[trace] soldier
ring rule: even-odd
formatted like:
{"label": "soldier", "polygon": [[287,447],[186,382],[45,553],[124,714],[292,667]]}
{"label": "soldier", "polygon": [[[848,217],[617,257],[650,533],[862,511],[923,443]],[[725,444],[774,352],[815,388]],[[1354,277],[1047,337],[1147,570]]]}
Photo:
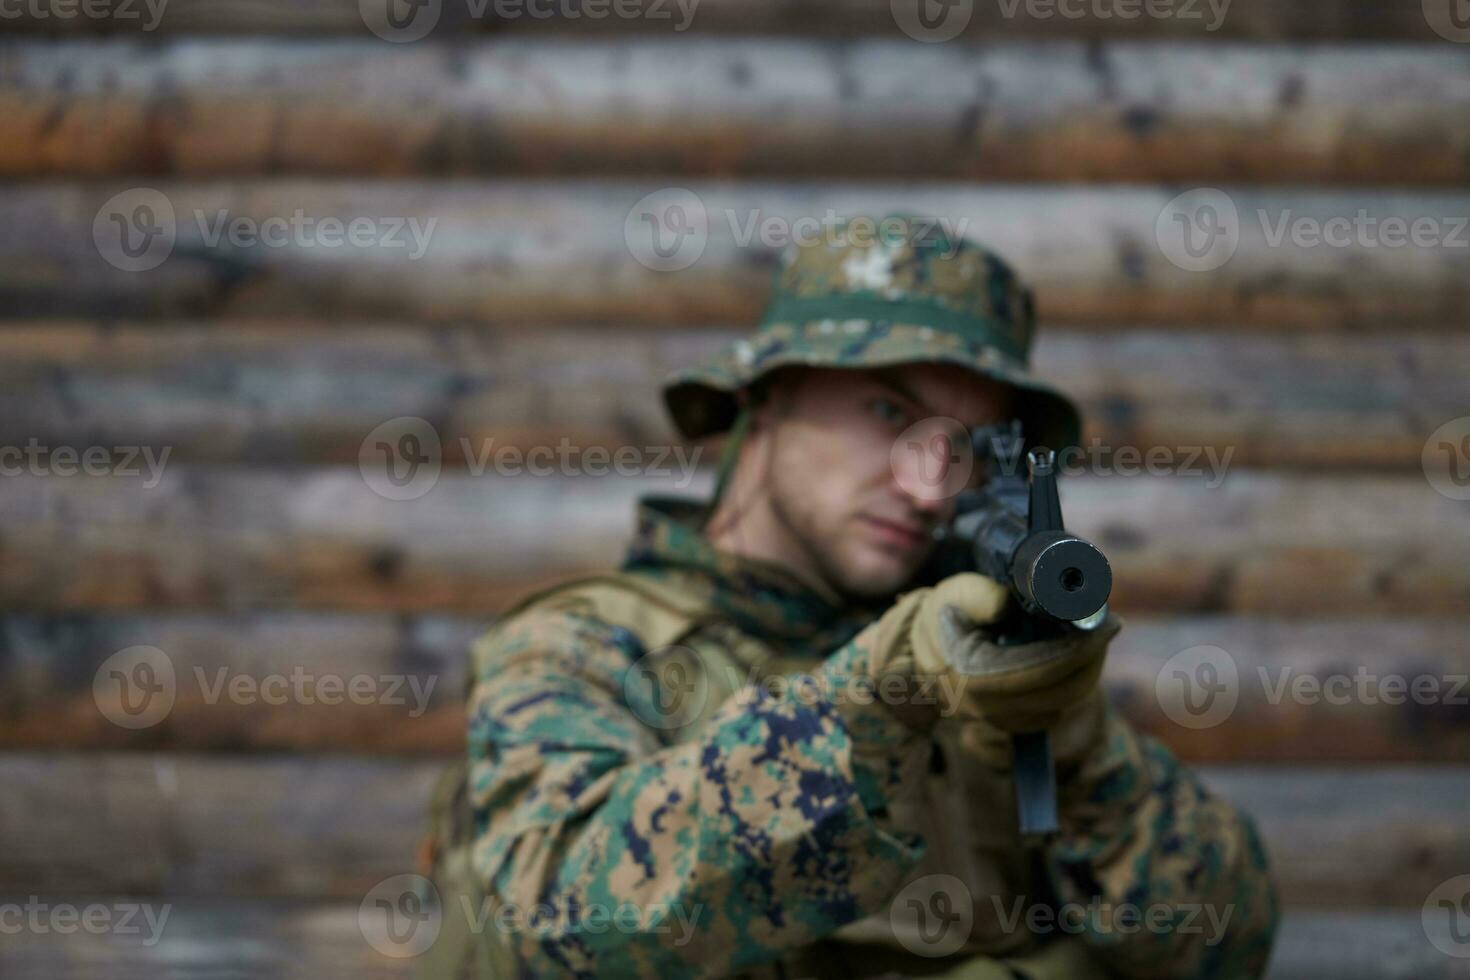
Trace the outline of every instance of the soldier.
{"label": "soldier", "polygon": [[[1029,442],[1062,449],[1079,441],[1078,412],[1067,398],[1026,373],[1034,321],[1031,297],[1004,262],[978,246],[889,220],[848,225],[828,242],[797,247],[782,264],[760,332],[667,384],[665,402],[685,438],[729,432],[714,499],[708,504],[652,498],[640,503],[637,532],[619,572],[558,586],[519,605],[473,646],[467,778],[445,783],[438,826],[435,872],[447,914],[428,972],[447,975],[471,964],[475,975],[858,977],[924,975],[967,978],[1244,977],[1261,974],[1274,936],[1278,906],[1261,844],[1249,818],[1210,793],[1157,742],[1134,732],[1106,702],[1097,682],[1117,617],[1096,632],[1035,644],[1002,679],[955,678],[945,667],[946,646],[983,644],[1007,597],[1002,586],[973,572],[927,582],[934,530],[953,513],[953,495],[922,492],[935,476],[908,471],[929,461],[891,453],[901,432],[931,416],[972,426],[1019,418]],[[1036,839],[1017,830],[1007,733],[1043,727],[1052,734],[1059,787],[1060,831]]]}

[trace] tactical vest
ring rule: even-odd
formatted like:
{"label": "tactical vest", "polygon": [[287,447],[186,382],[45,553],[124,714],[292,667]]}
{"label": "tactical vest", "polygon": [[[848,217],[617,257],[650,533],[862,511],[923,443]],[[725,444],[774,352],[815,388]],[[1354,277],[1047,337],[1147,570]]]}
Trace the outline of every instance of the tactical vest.
{"label": "tactical vest", "polygon": [[[1074,942],[1041,943],[1023,928],[1015,928],[1019,883],[1037,883],[1036,857],[1021,845],[1008,779],[952,762],[963,759],[952,737],[938,734],[930,774],[916,798],[892,801],[888,810],[894,825],[920,833],[928,843],[926,855],[908,880],[939,874],[954,876],[976,898],[969,940],[955,956],[929,960],[908,952],[901,933],[923,928],[914,918],[886,911],[843,927],[827,939],[792,953],[785,961],[743,976],[773,978],[940,975],[958,980],[1086,980],[1103,975]],[[677,588],[640,576],[623,573],[574,580],[531,595],[506,613],[501,623],[530,608],[576,612],[629,630],[647,651],[675,648],[697,659],[710,687],[701,712],[706,716],[747,680],[811,670],[817,663],[812,656],[783,656]],[[477,933],[465,907],[495,913],[495,897],[485,895],[470,861],[475,828],[467,790],[467,761],[459,761],[442,774],[431,799],[429,832],[420,848],[419,871],[433,882],[444,908],[440,935],[418,962],[420,980],[497,980],[518,975],[505,950],[486,928]],[[695,737],[703,729],[702,717],[678,729],[684,737]],[[477,644],[493,641],[497,628],[492,628]],[[994,815],[982,826],[975,813]],[[471,669],[466,691],[475,683]]]}

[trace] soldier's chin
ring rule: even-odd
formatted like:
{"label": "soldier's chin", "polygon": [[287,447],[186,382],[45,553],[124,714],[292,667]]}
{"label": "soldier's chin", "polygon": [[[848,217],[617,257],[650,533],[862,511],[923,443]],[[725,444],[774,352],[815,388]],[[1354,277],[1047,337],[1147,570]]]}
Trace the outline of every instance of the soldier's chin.
{"label": "soldier's chin", "polygon": [[866,547],[860,547],[843,562],[842,583],[845,591],[854,596],[865,598],[878,598],[892,595],[905,587],[913,576],[919,563],[914,557],[898,554],[891,550]]}

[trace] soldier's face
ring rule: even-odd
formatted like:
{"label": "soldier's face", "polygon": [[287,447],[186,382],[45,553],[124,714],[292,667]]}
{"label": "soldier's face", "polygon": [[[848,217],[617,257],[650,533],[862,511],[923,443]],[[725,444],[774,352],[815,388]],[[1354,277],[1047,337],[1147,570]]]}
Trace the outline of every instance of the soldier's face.
{"label": "soldier's face", "polygon": [[757,416],[757,427],[769,441],[767,478],[773,522],[792,538],[789,560],[849,596],[882,597],[905,587],[933,548],[933,530],[952,517],[957,491],[980,481],[960,427],[940,420],[954,420],[966,428],[1000,421],[1009,411],[1005,390],[953,365],[918,364],[868,371],[808,368],[774,387],[770,401]]}

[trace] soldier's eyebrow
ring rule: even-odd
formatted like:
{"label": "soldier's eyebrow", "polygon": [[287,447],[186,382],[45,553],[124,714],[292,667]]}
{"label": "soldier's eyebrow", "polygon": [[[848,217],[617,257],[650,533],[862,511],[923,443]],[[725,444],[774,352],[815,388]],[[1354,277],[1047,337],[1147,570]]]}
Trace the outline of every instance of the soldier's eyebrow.
{"label": "soldier's eyebrow", "polygon": [[899,396],[918,409],[927,416],[933,416],[937,414],[923,399],[901,380],[886,372],[878,371],[870,374],[871,380],[879,386]]}

